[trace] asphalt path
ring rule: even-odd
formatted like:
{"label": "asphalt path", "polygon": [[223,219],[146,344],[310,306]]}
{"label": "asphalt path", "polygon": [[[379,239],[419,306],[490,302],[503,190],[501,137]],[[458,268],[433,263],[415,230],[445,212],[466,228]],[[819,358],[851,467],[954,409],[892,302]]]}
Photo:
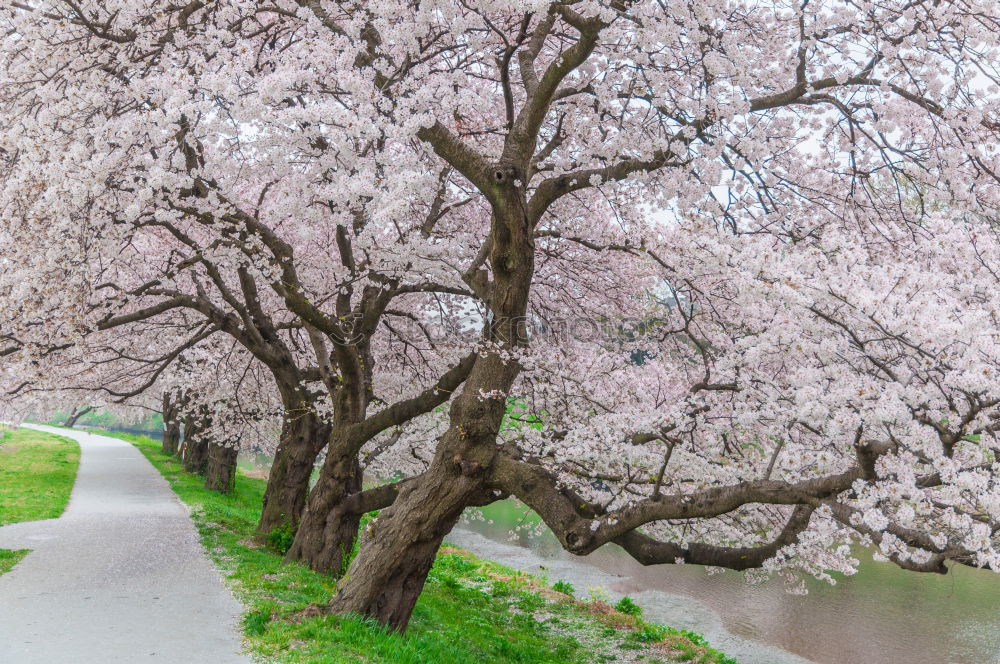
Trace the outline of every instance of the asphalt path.
{"label": "asphalt path", "polygon": [[79,471],[67,510],[57,519],[16,524],[0,528],[0,548],[33,550],[10,572],[0,577],[0,664],[98,664],[152,662],[179,664],[249,664],[235,627],[242,607],[230,594],[203,548],[188,512],[156,469],[131,445],[115,438],[43,426],[25,426],[77,439],[82,450]]}

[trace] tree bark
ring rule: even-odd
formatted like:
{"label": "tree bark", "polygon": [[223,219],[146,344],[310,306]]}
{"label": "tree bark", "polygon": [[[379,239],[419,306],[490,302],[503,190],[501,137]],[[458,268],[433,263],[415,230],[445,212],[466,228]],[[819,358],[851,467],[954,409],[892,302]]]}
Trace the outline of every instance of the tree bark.
{"label": "tree bark", "polygon": [[163,396],[162,414],[164,423],[164,429],[162,445],[162,451],[166,454],[170,456],[176,455],[179,451],[180,443],[180,424],[178,408],[178,402],[173,399],[169,393],[165,393]]}
{"label": "tree bark", "polygon": [[344,503],[347,497],[361,491],[363,475],[355,451],[348,446],[332,443],[318,481],[309,496],[308,504],[292,545],[286,556],[286,560],[303,562],[314,570],[340,576],[345,570],[356,541],[362,513]]}
{"label": "tree bark", "polygon": [[88,413],[94,410],[93,406],[88,405],[74,410],[64,423],[64,426],[70,428],[74,427],[79,418]]}
{"label": "tree bark", "polygon": [[404,632],[443,539],[457,522],[466,506],[479,502],[483,491],[481,479],[465,476],[441,463],[433,470],[434,476],[414,486],[413,490],[399,496],[396,503],[382,512],[363,535],[359,554],[350,567],[345,582],[329,605],[334,613],[355,613],[370,617],[399,632]]}
{"label": "tree bark", "polygon": [[310,479],[315,466],[317,456],[327,444],[330,433],[330,426],[321,420],[312,409],[296,409],[295,414],[287,417],[283,425],[281,437],[269,475],[263,502],[263,509],[257,529],[258,534],[265,535],[279,528],[290,527],[294,533],[299,526],[308,496]]}
{"label": "tree bark", "polygon": [[[361,491],[363,484],[363,474],[358,457],[364,438],[349,433],[354,425],[364,420],[367,407],[371,399],[372,369],[374,362],[367,337],[352,344],[336,346],[331,355],[338,358],[340,377],[335,383],[328,374],[326,381],[333,400],[333,422],[329,434],[325,460],[316,485],[309,494],[305,509],[286,559],[305,563],[315,570],[340,576],[345,569],[356,540],[362,512],[348,507],[344,502],[348,497]],[[325,344],[316,338],[317,357],[326,354]]]}
{"label": "tree bark", "polygon": [[[404,487],[392,505],[383,511],[363,535],[360,550],[346,574],[346,580],[330,603],[330,610],[336,613],[355,613],[370,617],[397,631],[404,632],[442,540],[455,525],[466,507],[490,503],[497,495],[487,487],[487,473],[497,453],[496,437],[505,409],[504,399],[479,399],[481,379],[467,385],[453,406],[452,425],[442,438],[430,468],[419,480]],[[510,372],[501,362],[485,362],[490,368]]]}
{"label": "tree bark", "polygon": [[175,418],[165,427],[162,447],[162,451],[169,456],[175,456],[180,450],[180,424]]}
{"label": "tree bark", "polygon": [[225,494],[230,493],[235,485],[238,452],[238,448],[225,446],[210,442],[208,446],[205,488]]}
{"label": "tree bark", "polygon": [[[373,365],[373,359],[362,346],[359,350],[363,358],[360,383],[346,384],[337,392],[336,425],[330,431],[327,455],[316,484],[310,495],[301,523],[287,555],[288,559],[303,562],[318,571],[341,575],[353,550],[361,517],[367,512],[386,507],[396,499],[399,485],[390,490],[384,488],[363,492],[367,498],[362,497],[363,473],[359,461],[359,450],[374,436],[396,423],[430,410],[447,399],[469,375],[478,355],[472,353],[442,375],[437,383],[416,397],[396,403],[370,418],[365,418],[370,392],[371,376],[363,373]],[[411,484],[418,479],[411,478],[405,482]]]}
{"label": "tree bark", "polygon": [[207,467],[209,442],[202,432],[202,428],[196,417],[190,416],[185,419],[184,426],[183,465],[188,472],[199,474],[204,474]]}

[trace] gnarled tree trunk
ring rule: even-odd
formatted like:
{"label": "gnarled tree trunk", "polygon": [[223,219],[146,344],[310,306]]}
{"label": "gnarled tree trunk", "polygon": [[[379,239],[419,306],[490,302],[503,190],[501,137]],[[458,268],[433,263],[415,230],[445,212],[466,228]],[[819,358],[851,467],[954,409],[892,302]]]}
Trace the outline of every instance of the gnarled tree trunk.
{"label": "gnarled tree trunk", "polygon": [[236,475],[238,448],[224,446],[213,442],[208,445],[205,488],[222,493],[229,493],[234,489]]}
{"label": "gnarled tree trunk", "polygon": [[[488,481],[497,452],[496,440],[506,409],[506,398],[483,398],[484,394],[507,395],[521,369],[517,362],[505,359],[501,353],[491,352],[478,358],[450,412],[450,426],[439,443],[432,463],[420,481],[407,486],[364,535],[358,556],[353,561],[329,608],[336,613],[354,613],[370,617],[395,630],[404,632],[443,537],[451,530],[466,507],[489,499]],[[484,332],[484,341],[504,347],[515,347],[525,343],[524,319],[534,267],[533,243],[530,235],[533,222],[523,214],[526,206],[515,187],[497,190],[491,234],[490,262],[494,275],[490,296],[491,318]],[[516,180],[517,171],[497,170],[498,181]]]}
{"label": "gnarled tree trunk", "polygon": [[[367,405],[370,401],[373,359],[367,340],[363,339],[352,344],[337,346],[333,351],[342,373],[336,382],[329,377],[329,368],[325,369],[327,385],[333,399],[333,425],[330,431],[325,460],[316,485],[310,493],[302,518],[286,559],[304,562],[315,570],[341,576],[354,547],[362,512],[344,504],[348,497],[361,491],[363,484],[363,475],[358,456],[363,440],[349,433],[353,425],[364,420]],[[319,356],[329,355],[323,342],[312,335],[313,342]]]}
{"label": "gnarled tree trunk", "polygon": [[489,503],[495,495],[487,486],[487,473],[496,454],[496,436],[504,411],[504,400],[480,401],[478,389],[470,393],[464,392],[453,405],[452,426],[442,439],[430,468],[418,481],[404,487],[392,505],[383,511],[362,537],[360,552],[347,571],[346,580],[329,606],[335,613],[356,613],[370,617],[397,631],[404,631],[442,541],[457,522],[465,507]]}
{"label": "gnarled tree trunk", "polygon": [[318,481],[309,496],[308,504],[292,545],[286,556],[287,560],[304,562],[315,570],[340,576],[345,569],[356,540],[362,513],[345,503],[345,498],[362,490],[362,473],[357,457],[357,453],[332,443]]}
{"label": "gnarled tree trunk", "polygon": [[75,409],[65,421],[64,426],[72,428],[74,427],[79,418],[88,413],[94,410],[94,406],[87,406]]}
{"label": "gnarled tree trunk", "polygon": [[[417,482],[418,478],[363,491],[363,472],[359,460],[359,453],[363,445],[380,432],[399,422],[430,410],[447,399],[466,378],[475,365],[477,354],[472,353],[442,375],[438,383],[412,399],[396,404],[365,420],[367,405],[371,395],[371,375],[364,372],[369,371],[374,361],[363,344],[358,344],[356,358],[361,357],[354,384],[344,381],[335,398],[336,425],[331,431],[327,454],[316,485],[310,494],[303,518],[287,556],[289,560],[302,561],[314,569],[339,576],[343,573],[357,538],[360,520],[364,514],[391,505],[402,487]],[[391,416],[381,421],[376,419],[387,412]]]}
{"label": "gnarled tree trunk", "polygon": [[257,531],[262,535],[287,526],[294,532],[298,527],[308,496],[310,479],[315,466],[317,456],[327,444],[330,433],[330,426],[321,420],[312,409],[301,409],[287,416],[283,425],[281,437],[269,475],[263,502],[263,508]]}
{"label": "gnarled tree trunk", "polygon": [[204,474],[207,467],[209,441],[203,433],[203,428],[199,417],[189,416],[184,420],[183,465],[188,472],[199,474]]}
{"label": "gnarled tree trunk", "polygon": [[178,453],[180,445],[180,434],[179,401],[171,396],[169,393],[164,393],[163,398],[162,415],[164,424],[164,428],[162,446],[162,451],[166,454],[172,456]]}
{"label": "gnarled tree trunk", "polygon": [[441,465],[433,470],[434,477],[429,477],[398,498],[396,503],[382,512],[379,517],[364,533],[359,554],[346,575],[347,581],[331,602],[330,609],[337,613],[356,613],[373,618],[397,631],[404,631],[444,537],[450,532],[468,505],[479,503],[484,492],[480,478],[462,475],[460,470]]}

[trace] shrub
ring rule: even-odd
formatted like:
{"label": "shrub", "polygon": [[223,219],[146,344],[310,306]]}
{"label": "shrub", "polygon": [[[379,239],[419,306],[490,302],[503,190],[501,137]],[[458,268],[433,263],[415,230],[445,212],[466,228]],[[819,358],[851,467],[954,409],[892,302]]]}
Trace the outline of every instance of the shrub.
{"label": "shrub", "polygon": [[552,588],[556,591],[573,597],[575,590],[574,586],[570,583],[564,580],[560,580],[553,584]]}
{"label": "shrub", "polygon": [[635,617],[640,617],[642,614],[642,608],[637,604],[628,596],[623,596],[614,606],[615,609],[620,612]]}
{"label": "shrub", "polygon": [[267,536],[268,545],[277,552],[283,555],[288,552],[293,542],[295,534],[291,523],[287,522],[271,531]]}

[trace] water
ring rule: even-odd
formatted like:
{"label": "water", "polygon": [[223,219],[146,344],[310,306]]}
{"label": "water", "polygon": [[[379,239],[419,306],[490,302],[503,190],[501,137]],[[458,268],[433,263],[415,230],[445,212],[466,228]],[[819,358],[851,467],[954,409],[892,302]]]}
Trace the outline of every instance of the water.
{"label": "water", "polygon": [[129,435],[144,436],[148,437],[154,440],[161,441],[163,440],[163,429],[157,429],[151,430],[136,428],[132,428],[116,426],[111,426],[107,427],[103,427],[109,432],[129,434]]}
{"label": "water", "polygon": [[602,586],[615,597],[627,594],[638,600],[649,620],[704,633],[712,644],[747,664],[1000,664],[1000,574],[957,566],[946,576],[917,574],[859,555],[864,561],[856,576],[839,576],[835,586],[816,581],[808,583],[809,595],[790,595],[780,580],[750,586],[739,572],[707,573],[702,567],[666,565],[643,567],[612,544],[582,559],[564,552],[551,534],[519,530],[511,542],[511,526],[538,521],[508,501],[483,510],[489,522],[472,520],[448,538],[484,557],[528,571],[545,573],[552,582],[563,577],[575,585],[578,596],[586,596],[588,587]]}

